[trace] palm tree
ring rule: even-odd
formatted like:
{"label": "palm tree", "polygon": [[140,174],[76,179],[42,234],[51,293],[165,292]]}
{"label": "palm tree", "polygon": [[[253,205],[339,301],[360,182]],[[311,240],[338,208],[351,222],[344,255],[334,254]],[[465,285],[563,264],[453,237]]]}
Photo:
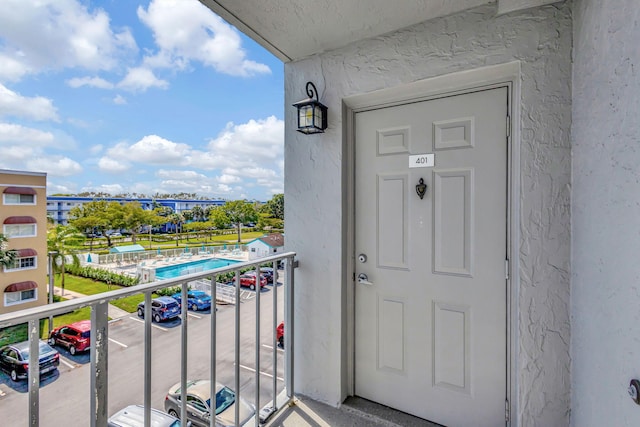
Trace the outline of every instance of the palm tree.
{"label": "palm tree", "polygon": [[85,236],[72,226],[67,226],[57,225],[47,231],[47,248],[50,253],[53,253],[52,257],[53,263],[53,272],[60,274],[61,282],[62,294],[64,294],[65,282],[65,275],[66,265],[70,263],[77,267],[80,261],[75,251],[76,247],[81,244],[85,240]]}
{"label": "palm tree", "polygon": [[8,238],[4,235],[0,233],[0,266],[7,267],[12,266],[14,262],[17,255],[16,250],[8,250]]}

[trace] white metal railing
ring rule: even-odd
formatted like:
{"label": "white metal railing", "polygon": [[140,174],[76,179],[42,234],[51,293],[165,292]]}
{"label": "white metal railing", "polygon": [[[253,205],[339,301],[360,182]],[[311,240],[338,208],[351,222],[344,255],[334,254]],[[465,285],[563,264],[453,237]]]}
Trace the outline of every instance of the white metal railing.
{"label": "white metal railing", "polygon": [[129,264],[156,259],[160,256],[164,258],[177,257],[187,254],[196,255],[210,255],[224,257],[238,255],[248,250],[246,245],[238,244],[223,245],[225,246],[215,245],[197,245],[190,247],[169,248],[121,253],[112,253],[99,255],[91,253],[91,263],[104,264],[118,263]]}
{"label": "white metal railing", "polygon": [[[141,293],[145,294],[144,317],[144,404],[145,427],[150,427],[151,395],[151,361],[152,357],[151,334],[152,318],[151,293],[159,289],[179,285],[182,290],[182,301],[186,302],[189,282],[208,279],[212,295],[211,326],[212,335],[215,335],[217,317],[215,307],[217,293],[216,276],[228,272],[236,272],[235,301],[241,301],[240,270],[247,267],[254,267],[259,278],[260,265],[272,263],[274,272],[273,301],[273,318],[271,327],[274,332],[273,353],[273,398],[269,407],[260,409],[260,308],[261,292],[255,292],[256,319],[255,324],[255,391],[255,426],[289,403],[293,397],[293,311],[294,269],[297,265],[294,251],[187,275],[108,292],[0,315],[0,328],[28,323],[30,348],[30,354],[37,355],[40,336],[39,320],[85,307],[91,307],[90,392],[90,418],[92,427],[106,426],[108,417],[108,371],[107,367],[108,353],[108,306],[111,301],[128,296]],[[278,325],[277,312],[277,263],[285,260],[284,294],[284,317],[287,330],[284,353],[284,399],[277,400],[277,347],[275,329]],[[28,363],[29,426],[39,426],[39,363]],[[181,311],[181,419],[186,421],[187,360],[188,351],[187,340],[187,303]],[[237,402],[240,397],[240,304],[235,304],[235,389]],[[216,378],[216,339],[211,338],[210,367],[211,395],[214,402]],[[239,425],[240,404],[235,404],[235,424]],[[210,427],[215,426],[215,410],[210,417]]]}

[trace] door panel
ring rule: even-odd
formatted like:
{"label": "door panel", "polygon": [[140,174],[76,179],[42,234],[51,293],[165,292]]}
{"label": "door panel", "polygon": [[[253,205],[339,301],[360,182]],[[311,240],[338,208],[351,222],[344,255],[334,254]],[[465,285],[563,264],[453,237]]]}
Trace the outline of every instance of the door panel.
{"label": "door panel", "polygon": [[[370,284],[356,284],[355,390],[358,395],[447,426],[494,426],[504,424],[506,389],[506,283],[505,276],[507,209],[507,87],[357,113],[355,118],[356,152],[356,253],[368,255],[367,261],[356,265],[356,274],[365,273]],[[409,168],[409,155],[435,153],[435,166],[427,168]],[[428,188],[422,200],[415,191],[421,177]]]}

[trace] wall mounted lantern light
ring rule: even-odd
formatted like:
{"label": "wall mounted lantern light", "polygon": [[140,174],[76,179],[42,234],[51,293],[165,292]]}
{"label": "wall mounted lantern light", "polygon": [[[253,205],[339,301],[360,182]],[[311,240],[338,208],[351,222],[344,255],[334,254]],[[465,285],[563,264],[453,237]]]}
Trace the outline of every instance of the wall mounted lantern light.
{"label": "wall mounted lantern light", "polygon": [[318,93],[315,85],[311,82],[307,82],[306,87],[306,91],[308,98],[297,102],[292,105],[296,107],[298,111],[298,126],[297,130],[302,133],[307,134],[323,133],[327,126],[327,107],[318,101]]}

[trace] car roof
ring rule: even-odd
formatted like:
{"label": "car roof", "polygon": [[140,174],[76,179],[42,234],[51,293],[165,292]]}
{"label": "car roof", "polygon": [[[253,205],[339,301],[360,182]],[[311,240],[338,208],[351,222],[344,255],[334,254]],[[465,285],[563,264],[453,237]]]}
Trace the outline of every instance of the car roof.
{"label": "car roof", "polygon": [[76,322],[75,322],[65,326],[67,326],[72,327],[81,331],[90,331],[91,329],[91,321],[89,320],[84,320]]}
{"label": "car roof", "polygon": [[[187,382],[187,390],[189,394],[196,396],[206,401],[210,398],[210,380],[199,379]],[[178,383],[170,388],[170,393],[177,394],[181,386],[181,383]],[[224,387],[220,382],[216,382],[216,393]]]}
{"label": "car roof", "polygon": [[[125,427],[140,427],[144,426],[144,407],[141,405],[130,405],[119,411],[111,417],[108,420],[109,425],[115,425]],[[178,420],[170,415],[151,407],[151,427],[158,427],[171,426]]]}
{"label": "car roof", "polygon": [[160,297],[154,298],[155,300],[168,304],[177,302],[174,298],[167,296],[162,296]]}

